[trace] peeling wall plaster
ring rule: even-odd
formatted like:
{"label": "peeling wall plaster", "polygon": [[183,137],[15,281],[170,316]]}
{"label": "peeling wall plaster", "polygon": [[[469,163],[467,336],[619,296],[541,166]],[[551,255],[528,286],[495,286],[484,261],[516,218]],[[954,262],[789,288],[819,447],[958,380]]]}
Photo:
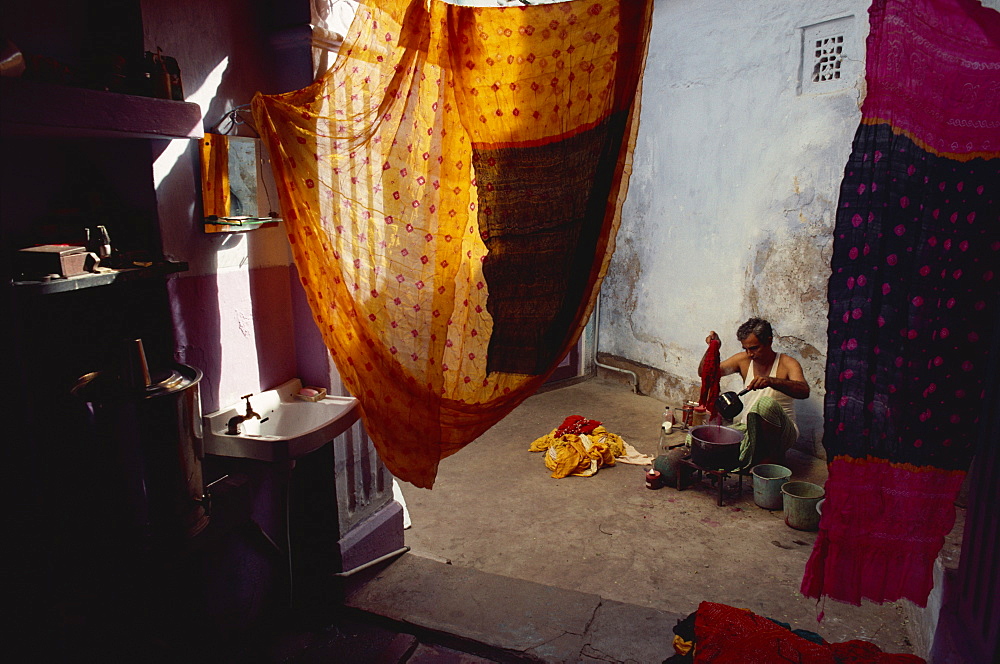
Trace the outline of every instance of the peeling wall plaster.
{"label": "peeling wall plaster", "polygon": [[[807,3],[767,0],[750,3],[679,0],[656,4],[644,83],[640,128],[632,176],[616,250],[603,290],[599,352],[604,362],[642,368],[642,390],[671,403],[697,397],[700,385],[696,370],[710,329],[723,337],[723,358],[740,350],[735,328],[753,314],[771,319],[777,334],[775,348],[800,359],[813,396],[797,404],[801,449],[821,455],[822,407],[826,346],[826,289],[839,184],[859,118],[868,3],[863,0],[830,0]],[[801,94],[802,28],[849,15],[855,17],[846,40],[848,78],[825,94]],[[739,385],[738,378],[727,378],[723,389]]]}

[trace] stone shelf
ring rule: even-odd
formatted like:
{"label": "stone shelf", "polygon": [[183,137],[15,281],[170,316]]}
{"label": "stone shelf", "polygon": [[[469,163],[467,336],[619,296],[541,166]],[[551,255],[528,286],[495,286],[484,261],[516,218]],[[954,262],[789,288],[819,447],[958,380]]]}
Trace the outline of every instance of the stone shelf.
{"label": "stone shelf", "polygon": [[180,139],[199,138],[203,136],[202,120],[200,107],[193,103],[129,95],[78,88],[36,83],[3,77],[0,81],[0,121],[3,136],[43,136],[47,137]]}
{"label": "stone shelf", "polygon": [[164,277],[170,274],[186,271],[189,267],[186,262],[169,261],[160,263],[155,263],[147,267],[142,267],[107,270],[64,278],[54,278],[48,281],[16,281],[12,282],[15,292],[20,295],[43,295],[66,292],[142,279]]}

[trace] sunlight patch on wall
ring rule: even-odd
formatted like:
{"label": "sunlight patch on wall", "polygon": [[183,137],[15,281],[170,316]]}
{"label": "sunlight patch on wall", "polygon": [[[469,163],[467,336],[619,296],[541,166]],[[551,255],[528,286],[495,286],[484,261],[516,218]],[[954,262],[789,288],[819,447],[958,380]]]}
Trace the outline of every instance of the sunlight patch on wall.
{"label": "sunlight patch on wall", "polygon": [[[194,210],[190,204],[185,212],[175,208],[175,200],[187,200],[187,197],[179,199],[164,185],[182,159],[188,159],[192,148],[192,140],[172,140],[156,158],[153,167],[154,186],[156,191],[162,219],[177,218],[177,215],[184,214],[190,216]],[[186,101],[197,103],[204,113],[206,108],[210,108],[229,64],[229,60],[227,56],[212,70],[203,83],[194,93],[186,97]]]}

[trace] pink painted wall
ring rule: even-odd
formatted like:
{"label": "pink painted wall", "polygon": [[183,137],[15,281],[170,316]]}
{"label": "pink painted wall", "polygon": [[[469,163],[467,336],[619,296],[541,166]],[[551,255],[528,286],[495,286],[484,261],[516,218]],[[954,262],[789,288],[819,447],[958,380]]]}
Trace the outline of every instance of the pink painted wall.
{"label": "pink painted wall", "polygon": [[[300,374],[299,366],[310,368],[309,382],[329,385],[327,356],[305,307],[292,305],[302,299],[282,227],[237,234],[205,234],[202,230],[197,141],[173,141],[160,144],[153,168],[164,254],[189,263],[190,269],[171,280],[169,287],[178,361],[198,367],[205,373],[201,391],[205,414],[235,402],[244,394],[263,391]],[[209,3],[193,0],[166,3],[142,0],[144,47],[176,58],[181,69],[185,99],[202,107],[205,131],[215,131],[228,110],[250,102],[256,92],[274,93],[300,88],[311,81],[307,1],[281,2],[222,0]],[[237,134],[252,137],[255,132],[242,126]]]}

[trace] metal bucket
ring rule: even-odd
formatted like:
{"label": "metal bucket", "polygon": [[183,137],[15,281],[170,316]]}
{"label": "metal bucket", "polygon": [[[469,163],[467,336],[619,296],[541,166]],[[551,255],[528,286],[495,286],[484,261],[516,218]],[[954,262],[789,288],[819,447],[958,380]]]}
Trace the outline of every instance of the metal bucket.
{"label": "metal bucket", "polygon": [[783,466],[775,464],[760,464],[752,468],[754,500],[755,504],[762,508],[771,510],[782,509],[783,503],[781,488],[791,477],[791,470]]}
{"label": "metal bucket", "polygon": [[809,482],[794,481],[785,483],[781,488],[785,521],[788,526],[797,530],[812,531],[817,530],[820,516],[816,508],[817,503],[826,496],[823,487]]}
{"label": "metal bucket", "polygon": [[155,372],[148,371],[139,341],[137,351],[140,380],[128,375],[128,368],[120,372],[92,372],[81,377],[73,389],[73,394],[84,401],[90,413],[91,425],[105,456],[104,462],[111,465],[127,513],[128,527],[136,535],[166,542],[178,542],[199,534],[209,523],[202,469],[203,456],[202,423],[199,386],[203,374],[198,368],[177,364]]}
{"label": "metal bucket", "polygon": [[728,427],[716,425],[705,425],[692,428],[690,432],[692,441],[691,452],[691,460],[700,467],[712,470],[721,469],[728,471],[736,468],[739,464],[740,445],[745,436],[744,432]]}

